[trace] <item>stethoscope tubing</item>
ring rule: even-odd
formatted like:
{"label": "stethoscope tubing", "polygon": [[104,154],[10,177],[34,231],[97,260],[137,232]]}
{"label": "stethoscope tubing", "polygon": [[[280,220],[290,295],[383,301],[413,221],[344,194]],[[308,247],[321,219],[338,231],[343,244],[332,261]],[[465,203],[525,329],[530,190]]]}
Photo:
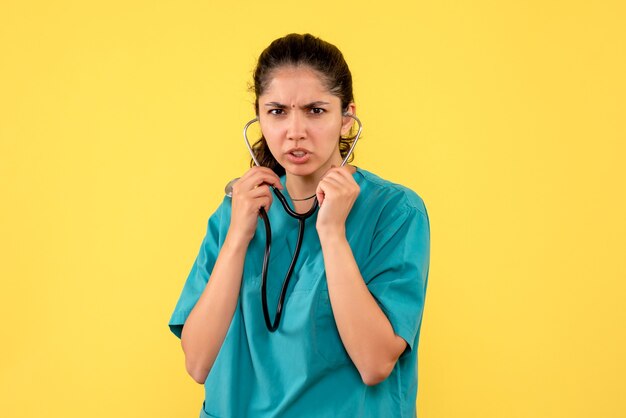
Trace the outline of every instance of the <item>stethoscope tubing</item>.
{"label": "stethoscope tubing", "polygon": [[283,305],[290,280],[298,258],[302,243],[305,225],[305,219],[298,219],[299,223],[297,243],[295,251],[287,273],[283,283],[273,323],[270,318],[267,297],[267,277],[271,247],[271,226],[267,215],[264,209],[261,209],[260,214],[264,222],[266,235],[266,243],[263,263],[261,289],[262,297],[262,303],[264,318],[267,329],[271,332],[275,332],[279,326],[283,310]]}
{"label": "stethoscope tubing", "polygon": [[297,219],[299,223],[298,234],[296,246],[288,271],[284,279],[275,314],[273,323],[270,318],[267,299],[267,278],[271,248],[271,227],[268,216],[264,208],[259,208],[259,214],[263,221],[265,229],[266,241],[262,271],[261,289],[263,314],[267,329],[271,332],[275,332],[278,328],[282,315],[285,297],[293,271],[297,262],[303,239],[305,226],[305,221],[315,213],[319,206],[317,197],[314,198],[313,205],[310,210],[303,214],[299,214],[291,209],[284,196],[277,188],[273,187],[273,191],[281,203],[286,212],[291,216]]}

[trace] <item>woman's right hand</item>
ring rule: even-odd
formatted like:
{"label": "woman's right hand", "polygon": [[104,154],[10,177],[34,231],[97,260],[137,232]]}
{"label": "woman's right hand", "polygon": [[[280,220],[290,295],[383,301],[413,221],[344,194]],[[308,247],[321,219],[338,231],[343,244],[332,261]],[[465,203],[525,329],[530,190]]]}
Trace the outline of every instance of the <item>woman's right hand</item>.
{"label": "woman's right hand", "polygon": [[260,208],[264,208],[268,213],[273,200],[269,184],[274,186],[282,191],[283,187],[278,176],[270,168],[254,166],[233,184],[232,189],[232,202],[231,217],[228,235],[230,238],[241,244],[247,245],[253,237],[256,229]]}

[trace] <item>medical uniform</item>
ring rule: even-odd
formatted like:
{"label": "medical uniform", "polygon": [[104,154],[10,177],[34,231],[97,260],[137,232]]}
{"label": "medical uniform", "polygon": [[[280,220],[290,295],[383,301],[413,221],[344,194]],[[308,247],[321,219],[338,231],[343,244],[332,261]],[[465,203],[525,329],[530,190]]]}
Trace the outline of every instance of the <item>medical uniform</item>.
{"label": "medical uniform", "polygon": [[[417,352],[429,267],[429,219],[422,199],[410,189],[387,181],[358,167],[353,176],[360,188],[360,193],[346,221],[346,235],[365,283],[389,320],[395,332],[408,343],[408,348],[401,356],[387,379],[375,386],[365,385],[341,342],[334,319],[327,285],[323,256],[316,228],[317,212],[307,220],[301,252],[288,288],[282,319],[277,332],[269,333],[264,322],[261,300],[261,274],[265,240],[264,228],[261,220],[246,254],[239,300],[226,337],[205,383],[205,399],[199,417],[235,418],[240,417],[376,417],[416,417]],[[208,221],[207,232],[169,323],[171,331],[179,338],[186,319],[206,286],[229,226],[232,200],[226,198]],[[298,222],[286,213],[278,200],[274,199],[268,214],[272,229],[272,245],[267,284],[270,317],[274,318],[279,293],[296,245]],[[282,191],[291,205],[286,188]],[[280,180],[285,186],[285,175]]]}

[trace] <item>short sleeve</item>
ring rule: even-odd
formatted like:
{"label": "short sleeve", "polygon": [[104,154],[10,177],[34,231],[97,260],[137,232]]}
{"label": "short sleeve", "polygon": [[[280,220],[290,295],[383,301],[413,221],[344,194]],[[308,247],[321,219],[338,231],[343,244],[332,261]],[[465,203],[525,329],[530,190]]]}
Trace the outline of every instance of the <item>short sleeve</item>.
{"label": "short sleeve", "polygon": [[411,206],[405,206],[400,213],[389,214],[382,219],[373,239],[370,254],[361,272],[369,290],[389,320],[396,334],[407,342],[408,347],[403,355],[414,348],[418,342],[428,277],[430,252],[430,228],[427,212]]}
{"label": "short sleeve", "polygon": [[203,240],[198,254],[185,283],[177,303],[169,321],[169,325],[170,329],[177,337],[181,337],[183,325],[205,288],[217,258],[220,246],[220,227],[222,220],[222,211],[224,204],[222,204],[209,219],[206,234]]}

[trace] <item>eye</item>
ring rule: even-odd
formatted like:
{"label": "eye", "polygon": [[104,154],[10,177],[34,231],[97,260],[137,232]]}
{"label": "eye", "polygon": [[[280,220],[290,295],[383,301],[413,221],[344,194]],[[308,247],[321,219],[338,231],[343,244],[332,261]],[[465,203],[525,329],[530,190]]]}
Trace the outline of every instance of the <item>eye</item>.
{"label": "eye", "polygon": [[275,109],[270,109],[267,114],[276,115],[276,116],[284,114],[284,110],[279,108],[273,108]]}
{"label": "eye", "polygon": [[311,108],[310,111],[311,113],[319,115],[324,114],[326,110],[322,108]]}

